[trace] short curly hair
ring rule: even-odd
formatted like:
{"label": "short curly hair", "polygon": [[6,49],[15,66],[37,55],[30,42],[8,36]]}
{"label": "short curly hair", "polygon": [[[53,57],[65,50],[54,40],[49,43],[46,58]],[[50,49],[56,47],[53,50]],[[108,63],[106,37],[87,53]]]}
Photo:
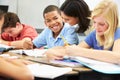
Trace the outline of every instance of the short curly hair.
{"label": "short curly hair", "polygon": [[10,27],[16,27],[16,23],[19,22],[20,24],[20,20],[18,16],[17,15],[17,14],[10,12],[9,12],[5,14],[4,17],[4,22],[2,27],[2,31],[7,28]]}

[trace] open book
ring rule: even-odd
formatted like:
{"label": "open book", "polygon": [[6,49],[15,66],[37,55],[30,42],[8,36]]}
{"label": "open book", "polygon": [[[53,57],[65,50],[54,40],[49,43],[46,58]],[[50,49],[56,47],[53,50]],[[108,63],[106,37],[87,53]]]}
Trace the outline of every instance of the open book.
{"label": "open book", "polygon": [[36,64],[31,64],[27,65],[27,66],[35,77],[48,78],[52,79],[62,75],[71,71],[72,71],[72,68],[64,67],[56,67],[48,65],[35,63]]}
{"label": "open book", "polygon": [[14,53],[23,54],[27,55],[28,56],[41,57],[46,56],[44,54],[47,49],[35,49],[29,50],[25,50],[19,49],[21,50],[11,50],[10,52]]}
{"label": "open book", "polygon": [[[52,79],[62,75],[71,71],[72,71],[72,68],[68,67],[57,67],[49,65],[35,63],[33,64],[31,64],[27,65],[27,66],[35,77],[48,78]],[[13,59],[20,58],[16,56],[11,56],[8,54],[1,54],[0,57],[3,57]]]}
{"label": "open book", "polygon": [[80,63],[81,64],[82,64],[96,71],[108,74],[120,74],[120,65],[118,65],[110,63],[100,61],[92,59],[90,59],[82,57],[76,57],[72,59]]}
{"label": "open book", "polygon": [[0,44],[0,52],[5,52],[13,49],[15,47],[4,45],[5,44]]}
{"label": "open book", "polygon": [[82,65],[77,62],[78,61],[68,59],[65,59],[61,60],[50,60],[50,63],[63,66],[74,67],[81,67]]}

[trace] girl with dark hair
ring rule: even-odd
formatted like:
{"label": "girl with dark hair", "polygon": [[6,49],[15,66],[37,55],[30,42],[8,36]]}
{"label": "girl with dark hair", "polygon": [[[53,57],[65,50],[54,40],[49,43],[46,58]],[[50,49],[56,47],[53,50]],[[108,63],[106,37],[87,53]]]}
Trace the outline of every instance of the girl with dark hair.
{"label": "girl with dark hair", "polygon": [[89,20],[90,15],[90,11],[88,6],[84,0],[66,0],[61,6],[60,8],[62,17],[63,17],[63,20],[67,23],[68,23],[73,26],[74,25],[78,24],[77,28],[77,32],[80,33],[81,33],[85,32],[88,28],[90,23],[90,18]]}

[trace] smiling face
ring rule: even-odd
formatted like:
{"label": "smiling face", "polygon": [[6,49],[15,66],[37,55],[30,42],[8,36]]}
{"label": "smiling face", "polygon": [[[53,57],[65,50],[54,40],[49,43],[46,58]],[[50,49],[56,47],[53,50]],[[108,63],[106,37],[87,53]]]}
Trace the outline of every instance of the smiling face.
{"label": "smiling face", "polygon": [[79,20],[77,17],[73,17],[65,15],[64,12],[61,12],[61,15],[64,21],[64,22],[68,23],[72,26],[78,24]]}
{"label": "smiling face", "polygon": [[96,33],[98,36],[103,36],[105,31],[108,29],[108,25],[104,17],[102,16],[96,16],[98,17],[94,17],[93,22],[93,26],[95,27]]}
{"label": "smiling face", "polygon": [[59,34],[63,27],[63,23],[62,18],[60,15],[57,11],[52,11],[44,14],[45,24],[52,30],[54,34]]}

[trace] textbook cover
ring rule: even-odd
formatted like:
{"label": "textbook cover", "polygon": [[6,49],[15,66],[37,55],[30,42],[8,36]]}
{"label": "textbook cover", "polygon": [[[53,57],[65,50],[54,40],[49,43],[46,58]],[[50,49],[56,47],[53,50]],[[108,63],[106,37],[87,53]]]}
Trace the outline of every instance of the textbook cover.
{"label": "textbook cover", "polygon": [[120,65],[109,63],[96,60],[83,57],[75,57],[72,59],[87,67],[93,69],[91,70],[95,70],[95,71],[107,74],[120,74]]}

